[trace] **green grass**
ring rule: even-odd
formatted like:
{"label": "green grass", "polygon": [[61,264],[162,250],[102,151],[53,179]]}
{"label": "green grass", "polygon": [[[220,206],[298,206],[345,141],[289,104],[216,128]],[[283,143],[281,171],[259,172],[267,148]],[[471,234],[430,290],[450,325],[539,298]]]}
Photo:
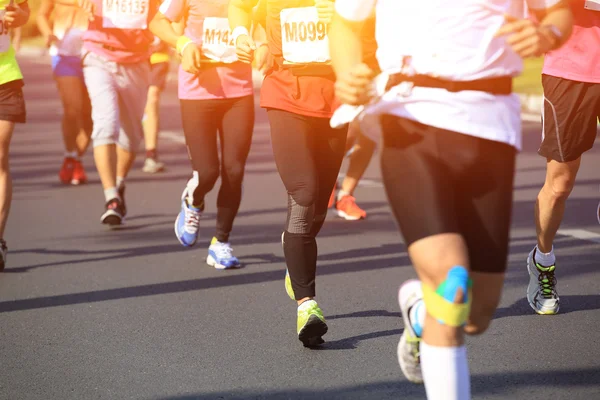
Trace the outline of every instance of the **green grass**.
{"label": "green grass", "polygon": [[523,74],[514,80],[514,91],[518,93],[531,94],[543,94],[543,90],[541,84],[541,74],[543,63],[543,57],[525,60]]}

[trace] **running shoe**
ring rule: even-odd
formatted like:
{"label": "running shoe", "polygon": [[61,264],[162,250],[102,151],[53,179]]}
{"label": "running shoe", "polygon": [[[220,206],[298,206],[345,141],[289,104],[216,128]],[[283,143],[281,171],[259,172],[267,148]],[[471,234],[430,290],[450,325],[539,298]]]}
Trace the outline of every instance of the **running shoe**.
{"label": "running shoe", "polygon": [[556,285],[557,281],[555,275],[555,271],[556,265],[544,266],[534,261],[537,247],[529,253],[527,260],[527,267],[530,278],[529,284],[527,290],[527,299],[530,306],[537,314],[544,315],[550,315],[557,314],[559,310],[559,304],[560,300],[556,290]]}
{"label": "running shoe", "polygon": [[118,188],[118,193],[120,197],[121,201],[121,208],[123,215],[123,217],[125,217],[127,213],[127,211],[125,199],[125,183],[121,183]]}
{"label": "running shoe", "polygon": [[298,306],[297,329],[298,337],[305,347],[313,347],[325,343],[321,336],[325,335],[328,330],[322,311],[315,300],[307,300]]}
{"label": "running shoe", "polygon": [[64,184],[69,184],[72,182],[75,165],[75,159],[70,157],[65,157],[61,168],[59,172],[59,177],[60,181]]}
{"label": "running shoe", "polygon": [[87,177],[83,166],[81,161],[79,160],[74,160],[74,167],[72,173],[71,185],[78,185],[83,184],[87,182]]}
{"label": "running shoe", "polygon": [[2,239],[0,239],[0,271],[1,273],[4,269],[6,265],[7,261],[7,247],[6,242]]}
{"label": "running shoe", "polygon": [[118,198],[114,198],[106,203],[106,209],[101,218],[101,223],[113,226],[121,225],[124,219],[124,215],[121,202]]}
{"label": "running shoe", "polygon": [[344,195],[341,199],[337,200],[335,207],[336,207],[337,213],[341,218],[352,221],[366,218],[366,212],[357,205],[354,197],[350,195]]}
{"label": "running shoe", "polygon": [[233,254],[233,250],[229,242],[219,242],[216,237],[213,237],[208,251],[207,262],[208,265],[220,270],[241,268],[243,266],[238,259]]}
{"label": "running shoe", "polygon": [[[399,290],[398,299],[402,315],[404,325],[404,329],[397,348],[397,354],[400,367],[404,375],[410,382],[419,383],[423,382],[420,360],[420,344],[421,340],[410,320],[410,309],[423,300],[423,295],[420,281],[416,280],[409,280],[402,285]],[[418,328],[419,332],[422,329]]]}
{"label": "running shoe", "polygon": [[199,230],[199,225],[202,212],[201,210],[188,204],[187,199],[188,192],[186,187],[183,192],[181,198],[181,208],[174,225],[175,234],[178,240],[183,246],[188,247],[194,246],[198,238]]}
{"label": "running shoe", "polygon": [[158,173],[163,171],[165,167],[164,163],[158,161],[157,159],[148,157],[147,159],[146,157],[143,167],[142,171],[148,173],[153,174]]}

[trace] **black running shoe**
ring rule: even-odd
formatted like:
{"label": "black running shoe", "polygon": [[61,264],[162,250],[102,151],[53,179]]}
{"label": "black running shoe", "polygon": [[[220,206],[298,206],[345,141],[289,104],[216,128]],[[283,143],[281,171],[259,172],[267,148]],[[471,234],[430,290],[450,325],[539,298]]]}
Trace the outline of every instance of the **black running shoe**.
{"label": "black running shoe", "polygon": [[122,202],[119,199],[115,198],[106,203],[106,210],[101,217],[101,223],[113,226],[121,225],[124,217],[123,206]]}
{"label": "black running shoe", "polygon": [[6,264],[7,256],[7,247],[6,242],[2,239],[0,239],[0,271],[1,273],[4,269]]}
{"label": "black running shoe", "polygon": [[121,199],[122,210],[122,214],[124,218],[125,217],[127,213],[127,210],[125,200],[125,184],[123,183],[119,186],[118,191],[119,195]]}

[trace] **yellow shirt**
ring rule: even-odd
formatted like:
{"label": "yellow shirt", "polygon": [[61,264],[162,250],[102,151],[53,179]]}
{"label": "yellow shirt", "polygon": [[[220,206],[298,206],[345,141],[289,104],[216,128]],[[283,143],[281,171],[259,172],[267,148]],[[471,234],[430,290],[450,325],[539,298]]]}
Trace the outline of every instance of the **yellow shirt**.
{"label": "yellow shirt", "polygon": [[[6,6],[10,4],[10,0],[0,0],[0,85],[23,78],[15,57],[15,52],[10,41],[10,30],[4,26],[4,15]],[[26,2],[26,0],[15,0],[14,4],[21,4]]]}

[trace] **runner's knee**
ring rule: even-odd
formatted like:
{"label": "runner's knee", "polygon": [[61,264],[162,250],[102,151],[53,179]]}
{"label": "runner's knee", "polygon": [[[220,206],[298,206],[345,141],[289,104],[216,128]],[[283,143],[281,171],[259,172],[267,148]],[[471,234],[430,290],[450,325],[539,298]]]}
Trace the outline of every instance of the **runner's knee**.
{"label": "runner's knee", "polygon": [[224,180],[226,179],[229,184],[233,186],[241,186],[243,178],[244,170],[244,164],[239,162],[228,163],[228,164],[224,166],[223,171],[223,175]]}
{"label": "runner's knee", "polygon": [[293,234],[306,235],[311,233],[315,217],[315,204],[313,201],[311,204],[305,205],[298,203],[292,195],[288,193],[288,217],[286,227],[286,231]]}
{"label": "runner's knee", "polygon": [[575,180],[574,176],[565,175],[561,175],[552,179],[547,186],[553,199],[560,200],[566,200],[572,191],[574,186]]}

